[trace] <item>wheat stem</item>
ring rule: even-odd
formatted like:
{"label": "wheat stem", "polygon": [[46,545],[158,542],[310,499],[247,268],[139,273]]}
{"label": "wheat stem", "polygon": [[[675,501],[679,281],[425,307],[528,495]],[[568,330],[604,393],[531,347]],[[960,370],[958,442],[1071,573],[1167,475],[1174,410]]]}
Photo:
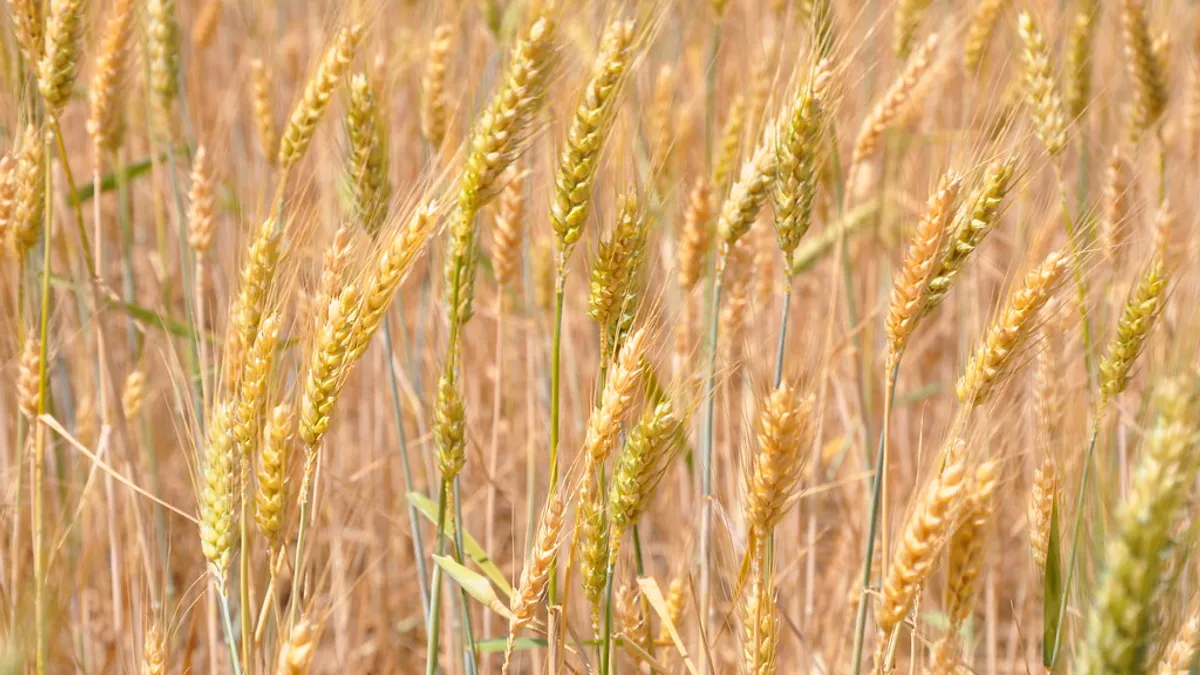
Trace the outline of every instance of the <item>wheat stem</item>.
{"label": "wheat stem", "polygon": [[1080,536],[1087,483],[1098,436],[1100,418],[1098,412],[1092,422],[1087,449],[1084,454],[1072,528],[1071,547],[1061,594],[1061,603],[1058,610],[1056,628],[1050,648],[1048,666],[1051,671],[1055,667],[1061,646],[1066,613],[1072,583],[1075,575],[1078,552],[1080,545]]}

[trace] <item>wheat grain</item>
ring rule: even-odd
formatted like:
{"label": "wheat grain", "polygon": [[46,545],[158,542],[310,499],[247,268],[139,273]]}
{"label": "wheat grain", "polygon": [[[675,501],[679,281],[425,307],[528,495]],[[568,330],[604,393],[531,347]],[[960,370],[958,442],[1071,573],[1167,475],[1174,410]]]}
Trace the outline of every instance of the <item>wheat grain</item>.
{"label": "wheat grain", "polygon": [[304,155],[310,143],[316,126],[328,105],[334,91],[354,57],[361,34],[361,27],[354,25],[342,29],[338,32],[296,105],[282,134],[278,154],[278,163],[285,168],[291,167]]}

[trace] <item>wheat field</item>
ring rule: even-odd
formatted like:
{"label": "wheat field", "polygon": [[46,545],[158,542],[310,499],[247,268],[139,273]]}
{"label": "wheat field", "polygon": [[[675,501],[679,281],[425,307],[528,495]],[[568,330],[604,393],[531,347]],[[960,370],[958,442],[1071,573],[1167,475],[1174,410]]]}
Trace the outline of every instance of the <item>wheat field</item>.
{"label": "wheat field", "polygon": [[1154,674],[1200,673],[1200,268],[1200,5],[1181,0],[6,0],[0,55],[0,673],[278,674],[341,673]]}

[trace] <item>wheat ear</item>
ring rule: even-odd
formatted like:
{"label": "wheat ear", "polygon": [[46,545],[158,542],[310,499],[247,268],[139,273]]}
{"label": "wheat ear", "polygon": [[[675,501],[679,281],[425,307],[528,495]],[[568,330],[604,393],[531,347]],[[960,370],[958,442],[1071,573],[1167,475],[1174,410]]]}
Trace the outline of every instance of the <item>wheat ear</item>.
{"label": "wheat ear", "polygon": [[326,109],[334,91],[353,59],[361,34],[361,28],[356,25],[340,29],[313,76],[306,86],[283,131],[278,152],[278,163],[285,169],[295,164],[304,154],[310,144],[315,127]]}

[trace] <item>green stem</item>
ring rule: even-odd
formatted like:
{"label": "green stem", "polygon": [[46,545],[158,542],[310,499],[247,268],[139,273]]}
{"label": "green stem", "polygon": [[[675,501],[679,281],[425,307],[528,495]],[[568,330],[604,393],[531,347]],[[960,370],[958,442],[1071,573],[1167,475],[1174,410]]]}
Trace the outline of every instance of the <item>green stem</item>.
{"label": "green stem", "polygon": [[[437,675],[439,656],[440,630],[440,617],[442,600],[441,589],[442,569],[440,565],[435,565],[433,570],[431,591],[429,620],[426,629],[427,634],[426,675]],[[438,555],[444,554],[445,538],[443,533],[447,508],[448,486],[447,481],[442,481],[439,492],[438,505],[437,527],[435,533]]]}
{"label": "green stem", "polygon": [[[465,589],[460,587],[461,606],[464,637],[464,655],[466,671],[469,675],[473,675],[478,672],[478,668],[475,650],[476,649],[470,613],[469,597]],[[460,565],[464,564],[464,558],[462,502],[459,476],[455,476],[453,485],[454,495],[454,514],[455,526],[454,530],[455,558]]]}
{"label": "green stem", "polygon": [[1073,524],[1071,549],[1064,582],[1054,638],[1050,652],[1050,670],[1054,670],[1061,645],[1066,611],[1071,586],[1075,573],[1085,499],[1086,488],[1098,435],[1100,419],[1103,409],[1097,411],[1093,421],[1087,450],[1084,456]]}
{"label": "green stem", "polygon": [[781,318],[776,355],[776,363],[774,375],[774,387],[777,388],[781,385],[782,379],[787,332],[792,294],[792,279],[790,273],[786,278],[786,286],[781,313]]}
{"label": "green stem", "polygon": [[218,595],[224,630],[230,653],[231,665],[235,675],[241,675],[242,671],[238,658],[227,594],[224,583],[219,581],[217,585]]}
{"label": "green stem", "polygon": [[[44,528],[44,499],[43,490],[46,431],[43,425],[37,424],[35,430],[35,450],[32,489],[33,493],[35,602],[36,634],[36,675],[44,675],[46,666],[48,641],[46,630],[46,620]],[[38,416],[45,414],[47,410],[48,386],[48,332],[50,309],[51,246],[53,230],[53,180],[50,133],[45,133],[44,138],[43,154],[44,160],[44,216],[41,298],[38,406]]]}
{"label": "green stem", "polygon": [[612,612],[613,580],[615,568],[614,562],[610,561],[607,567],[606,575],[603,635],[601,652],[600,675],[609,675],[611,666],[612,640]]}
{"label": "green stem", "polygon": [[712,462],[715,407],[715,385],[717,350],[719,335],[719,316],[724,274],[728,252],[723,250],[715,264],[712,288],[712,299],[710,308],[707,346],[709,350],[704,393],[705,403],[700,457],[702,502],[701,507],[700,554],[700,624],[708,634],[709,594],[711,583],[711,553],[710,549],[712,520]]}
{"label": "green stem", "polygon": [[[551,354],[550,434],[549,469],[550,478],[548,499],[555,494],[558,488],[559,472],[560,406],[561,380],[561,368],[560,359],[566,273],[566,251],[559,256],[555,295],[555,310]],[[558,601],[557,562],[552,560],[549,575],[548,604],[552,607]],[[556,636],[551,634],[550,641],[556,640]]]}
{"label": "green stem", "polygon": [[[402,471],[406,494],[414,491],[406,434],[404,430],[398,379],[393,358],[393,341],[390,322],[385,316],[384,325],[384,337],[393,415],[399,438]],[[417,566],[419,591],[424,619],[428,621],[430,612],[428,578],[418,511],[413,503],[406,499],[415,561]]]}
{"label": "green stem", "polygon": [[[868,594],[879,518],[881,498],[885,472],[885,450],[887,446],[887,432],[889,425],[885,415],[878,446],[874,469],[871,500],[868,510],[869,522],[863,567],[861,591],[856,619],[853,652],[852,675],[860,675],[866,622]],[[886,401],[889,415],[895,392],[895,384],[900,364],[899,355],[890,375]]]}

